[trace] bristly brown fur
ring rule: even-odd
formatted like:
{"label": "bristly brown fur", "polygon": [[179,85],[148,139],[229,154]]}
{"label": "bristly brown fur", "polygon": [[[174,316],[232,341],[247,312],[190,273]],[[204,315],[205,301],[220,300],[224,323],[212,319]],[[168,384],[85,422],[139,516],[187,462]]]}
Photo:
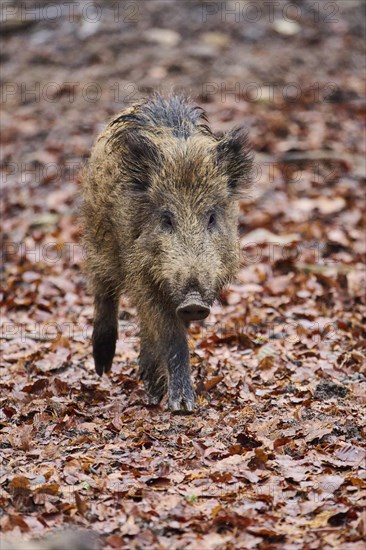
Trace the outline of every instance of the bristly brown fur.
{"label": "bristly brown fur", "polygon": [[98,138],[83,178],[83,222],[87,259],[86,266],[96,306],[93,339],[94,356],[98,373],[106,372],[111,368],[117,334],[118,298],[125,291],[137,308],[141,322],[141,374],[152,402],[158,402],[167,388],[172,410],[192,410],[194,396],[189,378],[186,327],[177,317],[176,310],[191,292],[198,293],[204,304],[211,305],[221,289],[231,278],[237,268],[239,259],[237,235],[238,199],[243,189],[247,189],[250,183],[251,157],[248,147],[246,132],[238,127],[219,139],[209,129],[205,112],[179,96],[164,98],[156,94],[152,99],[140,102],[115,116]]}

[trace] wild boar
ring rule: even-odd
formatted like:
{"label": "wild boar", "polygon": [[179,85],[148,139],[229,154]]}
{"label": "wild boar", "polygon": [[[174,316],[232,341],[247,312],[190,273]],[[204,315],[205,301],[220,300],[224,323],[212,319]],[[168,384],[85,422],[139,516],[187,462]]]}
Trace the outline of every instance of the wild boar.
{"label": "wild boar", "polygon": [[169,408],[176,413],[194,411],[195,394],[191,383],[187,330],[190,322],[206,318],[221,289],[231,280],[239,265],[238,226],[238,202],[243,190],[249,187],[252,159],[244,128],[235,128],[219,139],[209,128],[205,112],[183,97],[155,95],[124,110],[114,117],[97,139],[83,177],[83,203],[82,212],[87,272],[95,302],[95,315],[92,340],[96,372],[100,375],[111,370],[118,333],[118,310],[120,293],[126,293],[137,310],[140,321],[141,346],[139,376],[143,379],[150,404],[158,404],[167,392]]}

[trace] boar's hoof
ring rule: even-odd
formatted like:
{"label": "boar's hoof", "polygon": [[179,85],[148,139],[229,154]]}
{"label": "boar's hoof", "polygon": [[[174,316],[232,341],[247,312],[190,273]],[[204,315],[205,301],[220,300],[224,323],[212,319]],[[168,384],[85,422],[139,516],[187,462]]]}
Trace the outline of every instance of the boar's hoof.
{"label": "boar's hoof", "polygon": [[108,361],[104,361],[102,358],[101,360],[97,358],[97,354],[94,353],[95,370],[98,375],[101,376],[105,373],[106,373],[110,372],[112,365],[112,360]]}
{"label": "boar's hoof", "polygon": [[165,387],[161,388],[151,388],[151,386],[145,381],[144,380],[145,389],[148,397],[148,401],[149,405],[155,405],[153,406],[159,405],[165,393]]}
{"label": "boar's hoof", "polygon": [[183,395],[176,398],[170,397],[168,401],[168,407],[173,413],[178,414],[190,414],[194,412],[195,404],[194,397],[187,397]]}
{"label": "boar's hoof", "polygon": [[140,363],[139,373],[138,371],[139,378],[143,381],[148,400],[149,405],[159,405],[165,394],[167,389],[167,380],[165,374],[160,371],[154,364],[147,364],[141,365]]}
{"label": "boar's hoof", "polygon": [[148,404],[152,406],[158,406],[162,398],[162,396],[158,395],[148,395]]}

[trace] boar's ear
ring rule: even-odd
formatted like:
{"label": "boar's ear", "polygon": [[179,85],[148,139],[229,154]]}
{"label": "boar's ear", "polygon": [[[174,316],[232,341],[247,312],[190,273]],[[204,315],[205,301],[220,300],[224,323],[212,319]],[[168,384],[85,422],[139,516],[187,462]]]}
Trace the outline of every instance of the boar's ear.
{"label": "boar's ear", "polygon": [[219,142],[216,148],[217,156],[217,162],[219,167],[228,177],[228,183],[230,194],[240,196],[242,190],[249,188],[251,183],[251,173],[253,161],[252,154],[249,147],[247,133],[245,129],[238,127],[228,132]]}
{"label": "boar's ear", "polygon": [[150,138],[136,130],[129,130],[124,137],[124,143],[126,150],[125,156],[127,172],[131,178],[132,185],[134,190],[140,192],[146,191],[150,184],[152,173],[160,169],[162,165],[162,161],[161,152],[158,147]]}

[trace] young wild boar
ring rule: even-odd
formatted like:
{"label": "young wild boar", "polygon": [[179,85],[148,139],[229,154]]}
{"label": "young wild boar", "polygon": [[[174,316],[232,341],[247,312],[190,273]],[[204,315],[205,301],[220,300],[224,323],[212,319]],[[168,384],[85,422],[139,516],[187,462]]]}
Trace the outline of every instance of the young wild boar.
{"label": "young wild boar", "polygon": [[83,180],[83,218],[88,274],[95,300],[95,315],[92,341],[96,372],[101,375],[111,369],[118,332],[118,307],[120,294],[125,291],[137,309],[141,327],[140,372],[151,405],[159,403],[167,391],[169,408],[175,412],[191,412],[194,408],[194,392],[190,377],[189,355],[186,332],[190,321],[205,319],[224,284],[228,283],[238,266],[239,256],[237,233],[238,202],[242,189],[249,185],[251,162],[245,130],[239,128],[232,130],[220,139],[210,131],[204,111],[183,98],[175,96],[165,99],[157,95],[152,99],[140,102],[116,115],[96,141]]}

